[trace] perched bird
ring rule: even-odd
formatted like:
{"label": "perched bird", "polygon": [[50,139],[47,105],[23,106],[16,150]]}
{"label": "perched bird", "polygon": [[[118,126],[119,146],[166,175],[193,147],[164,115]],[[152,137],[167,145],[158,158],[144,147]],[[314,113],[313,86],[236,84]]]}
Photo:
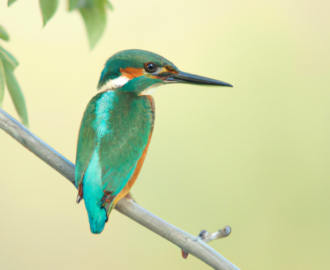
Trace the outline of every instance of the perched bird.
{"label": "perched bird", "polygon": [[184,83],[200,85],[232,86],[224,82],[182,72],[172,63],[159,55],[144,50],[125,50],[117,53],[108,59],[103,70],[99,81],[98,88],[101,92],[91,99],[85,111],[80,128],[77,150],[75,176],[75,183],[78,190],[77,202],[84,199],[89,219],[91,233],[101,233],[111,211],[120,199],[127,195],[138,177],[146,156],[153,130],[155,117],[155,108],[154,101],[151,95],[159,85],[174,83]]}

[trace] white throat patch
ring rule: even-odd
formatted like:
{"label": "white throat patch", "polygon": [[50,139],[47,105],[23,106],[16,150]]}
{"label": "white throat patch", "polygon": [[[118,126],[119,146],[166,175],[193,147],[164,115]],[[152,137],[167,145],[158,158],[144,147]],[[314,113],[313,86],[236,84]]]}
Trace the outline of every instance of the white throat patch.
{"label": "white throat patch", "polygon": [[157,87],[161,85],[161,83],[157,83],[157,84],[152,85],[147,88],[141,92],[140,92],[139,96],[150,95],[152,95],[155,91]]}
{"label": "white throat patch", "polygon": [[[130,81],[130,79],[124,76],[123,76],[118,77],[118,78],[110,80],[99,89],[99,91],[103,92],[104,91],[109,91],[114,90],[123,86],[128,82]],[[139,96],[148,95],[152,95],[155,91],[158,86],[162,85],[162,83],[159,83],[152,85],[147,88],[141,92],[140,92]]]}
{"label": "white throat patch", "polygon": [[102,86],[99,90],[101,91],[105,91],[112,90],[119,88],[126,84],[129,80],[128,78],[124,76],[120,76],[120,77],[111,80],[111,79],[107,81],[107,83]]}

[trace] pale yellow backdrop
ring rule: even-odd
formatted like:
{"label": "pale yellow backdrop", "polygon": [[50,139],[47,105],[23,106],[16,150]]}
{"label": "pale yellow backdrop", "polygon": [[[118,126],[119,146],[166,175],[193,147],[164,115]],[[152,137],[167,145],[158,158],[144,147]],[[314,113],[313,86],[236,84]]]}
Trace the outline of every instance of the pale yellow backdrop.
{"label": "pale yellow backdrop", "polygon": [[[66,1],[62,0],[57,14],[43,30],[37,1],[19,0],[8,9],[5,0],[0,0],[0,22],[10,33],[12,41],[0,43],[18,58],[20,65],[16,72],[27,101],[31,130],[74,163],[79,124],[87,102],[95,93],[100,73],[107,58],[119,50],[134,48],[144,49],[159,53],[175,63],[181,70],[226,81],[234,85],[234,89],[176,85],[159,88],[154,95],[156,103],[156,124],[149,152],[143,170],[132,192],[142,206],[181,229],[195,235],[202,229],[214,231],[228,224],[233,230],[231,237],[211,243],[212,247],[243,270],[328,269],[330,265],[330,40],[330,1],[304,1],[294,0],[262,1],[252,0],[156,1],[112,0],[116,11],[110,13],[106,33],[93,51],[89,51],[85,31],[79,13],[66,13]],[[178,248],[115,211],[112,214],[104,232],[100,235],[91,235],[84,205],[75,203],[76,191],[68,181],[0,130],[0,269],[142,269],[210,269],[204,264],[190,255],[186,261],[182,259]],[[17,118],[7,92],[3,108]]]}

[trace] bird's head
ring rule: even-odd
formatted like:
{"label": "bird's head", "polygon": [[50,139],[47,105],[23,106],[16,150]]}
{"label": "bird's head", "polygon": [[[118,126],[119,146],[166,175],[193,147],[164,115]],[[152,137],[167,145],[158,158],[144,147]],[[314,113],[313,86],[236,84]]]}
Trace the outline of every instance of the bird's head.
{"label": "bird's head", "polygon": [[139,50],[126,50],[117,53],[108,59],[102,72],[98,85],[98,89],[102,91],[115,90],[134,93],[138,95],[150,95],[154,90],[158,86],[169,83],[184,83],[202,85],[207,85],[226,86],[233,87],[230,84],[220,81],[182,72],[171,62],[159,55],[147,51]]}

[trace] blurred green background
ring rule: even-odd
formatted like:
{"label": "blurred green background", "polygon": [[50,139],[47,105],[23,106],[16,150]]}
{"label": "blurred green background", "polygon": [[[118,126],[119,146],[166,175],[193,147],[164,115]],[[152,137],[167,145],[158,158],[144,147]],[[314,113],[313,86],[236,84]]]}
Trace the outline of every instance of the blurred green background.
{"label": "blurred green background", "polygon": [[[112,1],[116,11],[110,13],[106,32],[93,51],[89,51],[85,30],[79,14],[66,12],[66,3],[62,0],[57,13],[43,30],[38,1],[19,1],[7,9],[6,1],[0,0],[0,21],[11,35],[11,42],[3,45],[20,61],[16,74],[26,98],[29,114],[30,130],[74,163],[78,130],[83,112],[88,101],[95,93],[100,73],[107,58],[117,51],[134,48],[149,50],[165,57],[174,62],[181,70],[225,81],[234,85],[234,89],[181,85],[172,85],[159,88],[154,95],[156,103],[156,124],[147,158],[133,193],[139,204],[174,225],[194,235],[204,228],[212,232],[226,225],[231,225],[233,232],[228,238],[212,242],[211,246],[243,270],[266,269],[328,269],[330,264],[330,90],[330,1],[253,1],[196,0],[184,1],[173,0],[163,1]],[[83,204],[75,204],[76,191],[68,181],[0,130],[0,269],[210,269],[207,265],[191,256],[184,261],[177,247],[118,213],[113,212],[104,232],[97,236],[90,233],[86,211]],[[7,92],[3,108],[13,116],[18,117]]]}

